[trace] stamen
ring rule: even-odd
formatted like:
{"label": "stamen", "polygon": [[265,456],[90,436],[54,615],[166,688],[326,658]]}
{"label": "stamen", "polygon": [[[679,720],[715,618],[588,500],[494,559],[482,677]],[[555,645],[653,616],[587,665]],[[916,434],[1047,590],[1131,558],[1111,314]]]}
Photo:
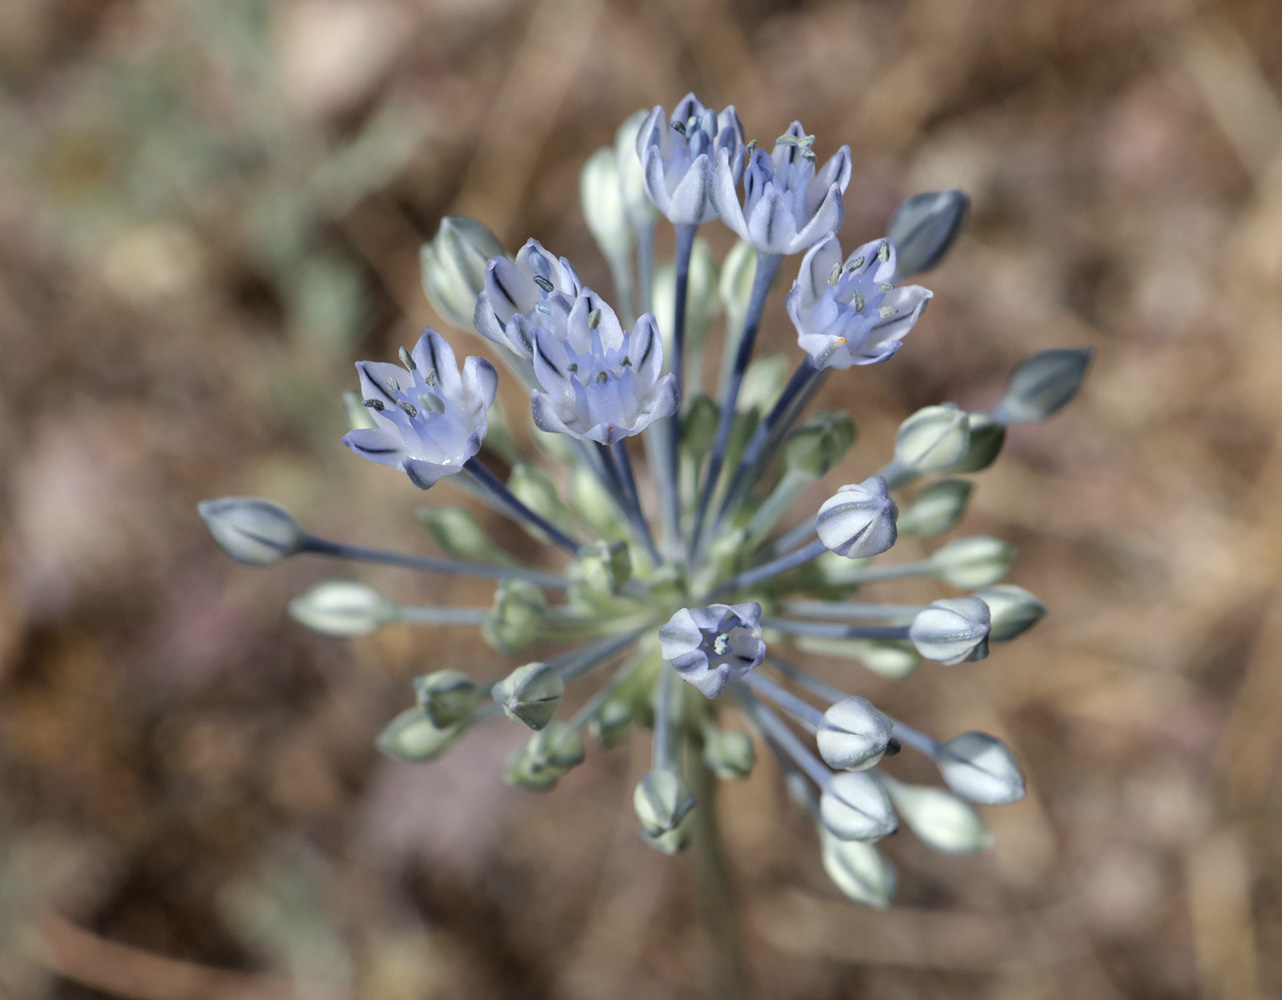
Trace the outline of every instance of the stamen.
{"label": "stamen", "polygon": [[381,412],[385,410],[385,405],[381,400],[375,399],[365,399],[362,405],[378,412]]}
{"label": "stamen", "polygon": [[399,400],[397,403],[398,407],[412,419],[418,416],[418,409],[412,404],[405,400]]}
{"label": "stamen", "polygon": [[799,142],[798,138],[789,133],[785,133],[776,139],[776,145],[798,146]]}
{"label": "stamen", "polygon": [[715,637],[713,644],[714,652],[718,655],[723,655],[729,650],[729,640],[727,635],[720,634]]}
{"label": "stamen", "polygon": [[878,290],[883,293],[888,293],[894,289],[894,285],[889,282],[883,282],[878,284]]}
{"label": "stamen", "polygon": [[399,358],[403,366],[412,372],[416,370],[417,366],[410,353],[404,346],[401,346],[398,351]]}
{"label": "stamen", "polygon": [[840,262],[834,264],[827,278],[827,284],[830,286],[836,286],[840,278],[842,272],[842,268]]}
{"label": "stamen", "polygon": [[863,267],[865,262],[865,257],[861,255],[851,259],[847,264],[845,269],[848,273],[859,269]]}
{"label": "stamen", "polygon": [[604,384],[608,379],[608,373],[604,371],[598,371],[595,377],[595,382],[598,384]]}
{"label": "stamen", "polygon": [[881,318],[888,318],[897,314],[898,310],[897,307],[884,305],[880,307],[878,311]]}
{"label": "stamen", "polygon": [[400,385],[396,378],[392,377],[387,379],[386,384],[389,390],[394,393],[401,391]]}
{"label": "stamen", "polygon": [[687,128],[685,123],[675,120],[670,123],[670,127],[684,137],[687,136]]}
{"label": "stamen", "polygon": [[533,280],[536,285],[546,293],[551,293],[556,289],[551,281],[542,275],[534,275]]}
{"label": "stamen", "polygon": [[439,379],[438,374],[436,370],[432,370],[424,374],[424,380],[427,385],[431,387],[437,386]]}
{"label": "stamen", "polygon": [[598,326],[602,317],[602,311],[599,309],[593,309],[588,316],[588,325],[590,329],[597,329]]}
{"label": "stamen", "polygon": [[862,312],[864,309],[866,304],[863,296],[858,290],[854,294],[854,307],[856,312]]}
{"label": "stamen", "polygon": [[807,148],[804,149],[802,154],[804,159],[812,164],[817,161],[817,157],[813,150]]}
{"label": "stamen", "polygon": [[890,252],[890,247],[888,242],[883,240],[878,249],[878,258],[883,263],[889,262]]}

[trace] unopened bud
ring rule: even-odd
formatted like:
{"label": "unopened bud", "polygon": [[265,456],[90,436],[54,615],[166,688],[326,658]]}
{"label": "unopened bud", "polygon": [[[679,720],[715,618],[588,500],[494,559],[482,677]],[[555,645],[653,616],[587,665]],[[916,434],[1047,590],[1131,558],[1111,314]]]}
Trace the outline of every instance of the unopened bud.
{"label": "unopened bud", "polygon": [[855,440],[855,426],[849,414],[838,412],[817,415],[804,425],[795,429],[786,436],[782,448],[784,466],[791,472],[816,479],[824,477],[845,455]]}
{"label": "unopened bud", "polygon": [[826,710],[816,733],[816,741],[820,755],[829,766],[837,770],[861,770],[874,766],[882,759],[891,741],[892,726],[889,720],[866,699],[852,696],[836,703]]}
{"label": "unopened bud", "polygon": [[637,151],[637,138],[643,124],[649,115],[649,109],[642,109],[629,116],[617,129],[615,141],[615,153],[622,199],[632,228],[639,230],[653,225],[656,211],[645,190],[644,169]]}
{"label": "unopened bud", "polygon": [[682,427],[682,450],[698,461],[702,461],[711,449],[719,420],[720,407],[709,396],[701,393],[694,398],[685,416]]}
{"label": "unopened bud", "polygon": [[250,498],[229,497],[202,501],[198,504],[198,513],[214,539],[228,556],[242,564],[259,567],[269,565],[300,550],[307,537],[295,519],[284,507],[269,501]]}
{"label": "unopened bud", "polygon": [[916,615],[910,627],[909,637],[923,657],[946,664],[982,659],[987,656],[990,621],[988,606],[980,599],[973,597],[939,599],[926,607]]}
{"label": "unopened bud", "polygon": [[974,536],[955,540],[933,553],[929,559],[934,575],[953,586],[964,589],[973,589],[992,585],[1000,581],[1008,570],[1015,556],[1015,549],[1010,544],[988,536]]}
{"label": "unopened bud", "polygon": [[756,253],[748,243],[738,239],[723,261],[718,288],[718,292],[727,316],[727,328],[736,338],[743,325],[755,276]]}
{"label": "unopened bud", "polygon": [[749,775],[755,762],[755,748],[751,737],[748,733],[738,730],[724,730],[710,726],[703,734],[704,739],[702,757],[705,764],[716,777],[723,780],[741,779]]}
{"label": "unopened bud", "polygon": [[546,597],[541,589],[528,581],[510,578],[504,580],[496,591],[494,602],[482,623],[482,634],[486,641],[495,648],[505,652],[513,652],[522,648],[541,634],[548,606]]}
{"label": "unopened bud", "polygon": [[936,267],[948,252],[962,229],[969,203],[968,195],[958,190],[920,193],[909,198],[897,208],[888,228],[888,236],[893,241],[896,253],[896,277],[903,277],[926,272]]}
{"label": "unopened bud", "polygon": [[843,771],[833,776],[822,792],[820,803],[820,815],[823,823],[832,834],[841,839],[865,841],[879,839],[892,833],[899,827],[894,808],[881,783],[866,773],[857,771]]}
{"label": "unopened bud", "polygon": [[736,406],[737,413],[743,413],[755,409],[762,413],[768,411],[779,397],[788,378],[789,358],[783,354],[773,354],[756,358],[749,366],[744,376]]}
{"label": "unopened bud", "polygon": [[327,635],[343,637],[353,637],[367,634],[398,619],[398,605],[384,597],[368,586],[350,581],[329,581],[319,584],[289,603],[289,615],[308,628]]}
{"label": "unopened bud", "polygon": [[378,748],[389,755],[408,762],[422,762],[434,758],[450,746],[468,726],[466,720],[447,727],[438,727],[420,708],[411,708],[401,713],[386,726],[377,739]]}
{"label": "unopened bud", "polygon": [[491,258],[505,254],[502,246],[492,232],[480,222],[472,218],[447,216],[441,220],[436,236],[422,247],[420,253],[421,274],[424,291],[435,309],[442,317],[458,328],[472,330],[476,300],[483,289],[486,264]]}
{"label": "unopened bud", "polygon": [[1033,594],[1021,587],[1010,584],[1000,584],[976,591],[973,596],[980,598],[989,606],[991,617],[990,641],[1008,641],[1028,630],[1045,616],[1046,608]]}
{"label": "unopened bud", "polygon": [[582,763],[585,756],[584,746],[579,731],[567,723],[556,720],[552,720],[529,740],[529,751],[532,761],[537,767],[558,769],[564,772]]}
{"label": "unopened bud", "polygon": [[428,530],[437,546],[448,554],[457,558],[492,563],[512,563],[512,559],[496,545],[490,535],[471,513],[458,506],[419,508],[415,514]]}
{"label": "unopened bud", "polygon": [[893,866],[876,847],[865,842],[841,839],[833,835],[821,824],[819,828],[822,861],[827,874],[840,891],[854,902],[878,909],[887,908],[894,894],[898,878]]}
{"label": "unopened bud", "polygon": [[974,473],[987,468],[997,459],[1004,443],[1006,429],[1004,425],[987,414],[975,412],[967,414],[969,441],[967,452],[960,461],[947,470],[951,473]]}
{"label": "unopened bud", "polygon": [[514,787],[533,792],[546,792],[551,790],[566,772],[556,768],[538,766],[533,760],[530,750],[530,743],[528,742],[510,754],[504,776],[505,782]]}
{"label": "unopened bud", "polygon": [[1011,375],[1006,393],[993,416],[1002,423],[1014,424],[1038,421],[1048,417],[1067,404],[1077,393],[1094,353],[1091,348],[1077,349],[1052,349],[1035,354],[1021,363]]}
{"label": "unopened bud", "polygon": [[947,479],[935,482],[918,491],[912,500],[901,506],[897,524],[899,533],[912,536],[926,537],[942,533],[955,526],[964,514],[968,500],[973,490],[973,484],[965,480]]}
{"label": "unopened bud", "polygon": [[564,681],[556,670],[545,663],[533,662],[520,667],[494,685],[492,695],[508,715],[535,730],[541,729],[547,725],[560,705],[565,691]]}
{"label": "unopened bud", "polygon": [[627,738],[634,714],[630,700],[616,696],[606,701],[597,711],[589,723],[589,731],[607,750],[623,743]]}
{"label": "unopened bud", "polygon": [[585,162],[580,173],[580,201],[584,217],[590,231],[607,260],[627,262],[632,246],[632,228],[623,199],[620,176],[615,151],[612,147],[603,147],[596,150]]}
{"label": "unopened bud", "polygon": [[436,726],[445,727],[470,717],[479,701],[480,693],[475,683],[467,676],[457,671],[447,669],[419,676],[413,681],[416,697],[420,707]]}
{"label": "unopened bud", "polygon": [[612,542],[601,541],[581,547],[576,572],[586,585],[596,592],[602,594],[617,595],[632,578],[632,565],[629,546],[624,540]]}
{"label": "unopened bud", "polygon": [[845,557],[854,559],[870,557],[885,552],[893,546],[897,538],[896,521],[898,510],[888,493],[886,480],[879,476],[873,476],[859,484],[844,485],[819,507],[817,522],[817,532],[820,539],[829,550]]}
{"label": "unopened bud", "polygon": [[909,416],[900,427],[895,444],[895,461],[908,470],[920,474],[946,470],[966,455],[969,443],[967,414],[951,402],[939,405],[926,407]]}
{"label": "unopened bud", "polygon": [[678,774],[668,770],[649,771],[637,785],[634,793],[633,804],[643,832],[650,838],[657,838],[675,829],[689,815],[695,804],[695,798]]}
{"label": "unopened bud", "polygon": [[989,849],[993,842],[992,835],[974,809],[949,792],[935,787],[906,785],[897,782],[890,784],[890,792],[899,814],[915,835],[928,847],[939,852],[953,854],[967,854]]}
{"label": "unopened bud", "polygon": [[961,734],[941,744],[937,763],[944,780],[955,793],[968,801],[985,805],[1007,805],[1022,800],[1026,794],[1024,777],[1014,757],[1002,741],[986,733],[974,731]]}

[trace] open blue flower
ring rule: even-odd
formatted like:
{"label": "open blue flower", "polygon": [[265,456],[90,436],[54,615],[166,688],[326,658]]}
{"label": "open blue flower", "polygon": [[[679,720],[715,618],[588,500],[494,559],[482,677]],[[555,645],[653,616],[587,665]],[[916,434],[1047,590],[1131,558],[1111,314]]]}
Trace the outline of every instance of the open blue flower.
{"label": "open blue flower", "polygon": [[552,256],[537,240],[529,239],[512,261],[503,256],[493,257],[486,266],[483,290],[477,300],[473,323],[478,331],[488,339],[528,361],[533,355],[533,327],[563,323],[576,297],[582,290],[582,284],[575,270],[566,258]]}
{"label": "open blue flower", "polygon": [[642,161],[647,195],[660,212],[675,225],[700,225],[719,214],[710,199],[711,177],[714,161],[720,153],[726,156],[736,184],[742,171],[743,130],[734,107],[730,106],[719,113],[704,107],[691,92],[678,104],[670,121],[661,106],[655,106],[638,132],[637,151]]}

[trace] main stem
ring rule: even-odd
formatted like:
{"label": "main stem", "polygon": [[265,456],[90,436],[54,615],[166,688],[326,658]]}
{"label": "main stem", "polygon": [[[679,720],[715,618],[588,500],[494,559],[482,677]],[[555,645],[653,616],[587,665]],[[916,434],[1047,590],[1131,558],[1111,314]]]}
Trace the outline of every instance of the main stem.
{"label": "main stem", "polygon": [[697,503],[695,520],[690,538],[689,561],[694,564],[701,555],[704,544],[702,534],[709,507],[720,477],[734,423],[737,400],[752,353],[769,291],[783,258],[779,255],[757,252],[754,281],[730,379],[726,389],[706,476]]}
{"label": "main stem", "polygon": [[698,803],[694,835],[700,888],[699,902],[710,947],[710,995],[717,1000],[738,1000],[743,996],[741,964],[737,938],[734,898],[716,807],[717,780],[699,754],[691,754],[690,771],[694,794]]}

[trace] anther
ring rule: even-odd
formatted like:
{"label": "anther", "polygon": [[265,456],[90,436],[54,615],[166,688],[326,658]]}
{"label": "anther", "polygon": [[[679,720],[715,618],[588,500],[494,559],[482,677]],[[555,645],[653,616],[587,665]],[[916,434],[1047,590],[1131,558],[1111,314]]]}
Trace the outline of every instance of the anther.
{"label": "anther", "polygon": [[399,358],[403,366],[412,372],[416,370],[417,366],[410,353],[404,346],[401,346],[398,351]]}
{"label": "anther", "polygon": [[670,127],[684,137],[687,135],[687,129],[685,123],[675,120],[670,123]]}
{"label": "anther", "polygon": [[588,316],[588,325],[590,329],[597,329],[598,326],[602,317],[602,311],[599,309],[592,309]]}
{"label": "anther", "polygon": [[890,247],[888,241],[882,241],[878,249],[878,258],[883,263],[889,262],[890,254]]}
{"label": "anther", "polygon": [[827,284],[830,286],[836,286],[840,278],[842,269],[839,261],[838,263],[834,264],[827,278]]}
{"label": "anther", "polygon": [[883,282],[878,284],[878,290],[883,293],[888,293],[894,289],[894,284],[887,282]]}
{"label": "anther", "polygon": [[851,259],[847,264],[845,269],[848,273],[862,268],[865,262],[865,257],[861,255]]}
{"label": "anther", "polygon": [[880,317],[884,319],[896,315],[898,311],[897,307],[884,305],[878,309]]}
{"label": "anther", "polygon": [[397,379],[393,377],[387,379],[386,384],[389,390],[394,393],[400,391],[401,387]]}
{"label": "anther", "polygon": [[862,312],[865,307],[865,300],[862,294],[857,290],[854,295],[854,306],[856,312]]}
{"label": "anther", "polygon": [[424,380],[427,385],[434,388],[438,383],[439,379],[437,371],[434,369],[424,374]]}
{"label": "anther", "polygon": [[399,400],[397,403],[398,407],[411,418],[417,417],[419,411],[414,405],[405,400]]}
{"label": "anther", "polygon": [[385,410],[385,405],[381,400],[375,399],[367,399],[363,401],[363,406],[367,407],[377,412],[381,412]]}
{"label": "anther", "polygon": [[534,275],[533,280],[536,285],[546,293],[550,293],[554,291],[555,287],[551,281],[542,275]]}

